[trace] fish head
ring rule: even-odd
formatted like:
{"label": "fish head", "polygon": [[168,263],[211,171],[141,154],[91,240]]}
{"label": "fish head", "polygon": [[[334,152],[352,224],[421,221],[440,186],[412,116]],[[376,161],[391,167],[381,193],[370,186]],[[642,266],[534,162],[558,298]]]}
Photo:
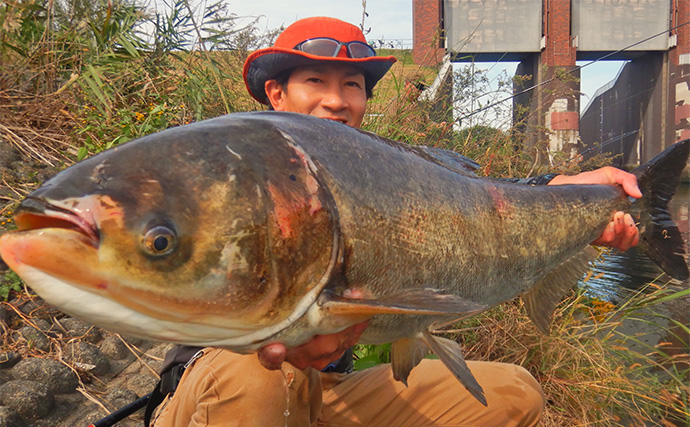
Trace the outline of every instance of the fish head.
{"label": "fish head", "polygon": [[213,122],[166,131],[134,141],[81,162],[60,173],[28,196],[15,211],[16,231],[0,236],[0,255],[44,300],[79,318],[114,331],[183,344],[245,347],[262,341],[288,325],[309,307],[335,264],[337,234],[328,191],[319,182],[314,166],[290,139],[277,130],[233,122],[229,124]]}

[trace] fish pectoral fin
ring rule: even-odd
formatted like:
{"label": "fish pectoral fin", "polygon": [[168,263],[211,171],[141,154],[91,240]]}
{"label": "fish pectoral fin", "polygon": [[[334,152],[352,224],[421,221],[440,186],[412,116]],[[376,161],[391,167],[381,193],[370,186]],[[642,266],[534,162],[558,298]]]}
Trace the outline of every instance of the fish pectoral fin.
{"label": "fish pectoral fin", "polygon": [[439,358],[451,372],[476,399],[485,406],[487,406],[487,402],[482,388],[478,383],[467,366],[462,353],[462,349],[458,342],[432,335],[429,331],[424,331],[422,339],[426,344]]}
{"label": "fish pectoral fin", "polygon": [[338,295],[331,292],[323,292],[319,298],[319,301],[308,310],[307,316],[311,326],[319,333],[330,333],[367,320],[374,316],[383,314],[406,315],[454,316],[454,319],[459,320],[470,317],[485,310],[488,306],[451,294],[445,294],[437,290],[428,288],[420,288],[401,292],[395,295],[386,296],[375,299],[368,299],[350,298]]}
{"label": "fish pectoral fin", "polygon": [[451,294],[446,294],[434,289],[424,288],[405,291],[397,294],[373,299],[360,299],[343,297],[332,294],[325,294],[320,304],[323,311],[336,315],[357,315],[370,316],[382,314],[427,315],[447,315],[456,314],[462,318],[466,318],[485,310],[488,306]]}
{"label": "fish pectoral fin", "polygon": [[598,251],[589,245],[586,249],[569,258],[544,276],[532,289],[522,295],[522,299],[529,317],[541,332],[547,335],[549,334],[551,319],[553,313],[565,294],[575,285],[589,267],[589,262],[594,260],[598,255]]}
{"label": "fish pectoral fin", "polygon": [[429,348],[421,338],[401,339],[391,344],[391,362],[394,378],[399,381],[408,386],[407,380],[410,372],[429,352]]}

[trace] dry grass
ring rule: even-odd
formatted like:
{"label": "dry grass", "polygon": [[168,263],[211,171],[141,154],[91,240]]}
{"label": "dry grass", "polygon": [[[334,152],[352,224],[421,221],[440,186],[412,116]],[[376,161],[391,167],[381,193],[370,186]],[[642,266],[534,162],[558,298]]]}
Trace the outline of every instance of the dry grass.
{"label": "dry grass", "polygon": [[[454,337],[465,344],[467,360],[486,360],[518,364],[528,369],[542,386],[547,400],[546,410],[541,424],[545,426],[684,426],[690,421],[690,396],[687,340],[673,349],[664,343],[684,332],[668,328],[661,345],[642,351],[635,343],[640,337],[632,337],[620,329],[624,320],[635,318],[655,318],[654,307],[670,295],[679,296],[667,284],[644,292],[634,297],[628,304],[618,308],[578,293],[566,299],[555,314],[554,326],[549,336],[542,336],[528,319],[521,304],[517,302],[504,304],[467,322],[461,329],[449,332]],[[661,317],[662,325],[669,319]]]}
{"label": "dry grass", "polygon": [[68,111],[68,105],[67,96],[59,94],[40,96],[29,93],[7,90],[0,93],[0,140],[5,141],[13,146],[25,156],[39,162],[52,166],[57,166],[64,162],[69,162],[76,154],[76,145],[71,141],[70,134],[74,125],[74,120]]}

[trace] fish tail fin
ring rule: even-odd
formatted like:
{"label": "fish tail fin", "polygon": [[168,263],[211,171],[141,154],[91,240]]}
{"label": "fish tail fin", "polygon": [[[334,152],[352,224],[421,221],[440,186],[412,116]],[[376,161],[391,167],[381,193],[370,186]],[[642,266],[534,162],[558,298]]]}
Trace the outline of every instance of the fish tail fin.
{"label": "fish tail fin", "polygon": [[686,139],[671,146],[648,162],[633,171],[637,178],[639,187],[643,195],[641,202],[642,206],[640,229],[641,240],[646,247],[647,255],[669,275],[680,280],[686,280],[689,276],[688,267],[685,260],[685,252],[683,239],[668,210],[668,204],[675,192],[680,180],[681,173],[687,164],[690,153],[690,139]]}

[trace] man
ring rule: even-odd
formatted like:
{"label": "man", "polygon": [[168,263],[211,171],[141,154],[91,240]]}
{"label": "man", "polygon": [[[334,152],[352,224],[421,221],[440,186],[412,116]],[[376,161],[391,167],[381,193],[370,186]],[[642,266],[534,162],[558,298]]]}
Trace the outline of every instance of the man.
{"label": "man", "polygon": [[[174,395],[163,404],[154,422],[154,426],[302,426],[306,425],[333,426],[420,426],[424,425],[463,426],[516,426],[537,424],[544,404],[541,388],[533,377],[521,367],[509,364],[469,361],[468,366],[484,389],[489,406],[485,407],[472,397],[438,360],[423,360],[410,374],[408,387],[393,379],[390,365],[382,365],[359,372],[347,373],[350,360],[346,357],[338,363],[340,356],[355,344],[367,326],[366,322],[332,335],[318,336],[300,347],[288,349],[281,343],[268,344],[257,355],[238,355],[228,351],[210,348],[204,349],[189,363]],[[246,61],[243,74],[248,90],[254,98],[276,110],[307,114],[357,127],[362,123],[368,99],[374,86],[395,61],[395,57],[377,57],[358,28],[337,19],[319,17],[300,20],[288,27],[278,38],[273,47],[256,51]],[[641,197],[634,175],[612,168],[603,169],[578,175],[553,177],[548,184],[587,183],[621,184],[630,196]],[[637,243],[638,233],[631,217],[621,212],[615,214],[612,222],[596,243],[617,247],[624,250]],[[336,365],[335,372],[319,372],[330,365]],[[541,177],[542,184],[550,179]]]}

